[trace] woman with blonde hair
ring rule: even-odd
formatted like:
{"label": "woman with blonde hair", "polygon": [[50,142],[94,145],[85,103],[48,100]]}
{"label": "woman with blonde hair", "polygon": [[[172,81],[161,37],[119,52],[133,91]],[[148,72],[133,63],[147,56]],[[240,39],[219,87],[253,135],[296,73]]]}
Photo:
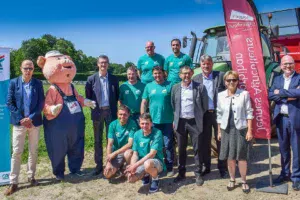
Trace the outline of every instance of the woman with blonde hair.
{"label": "woman with blonde hair", "polygon": [[253,137],[252,132],[252,128],[253,110],[251,106],[250,97],[249,92],[242,90],[238,88],[239,76],[236,71],[228,71],[224,76],[225,84],[227,89],[224,91],[218,94],[217,112],[218,134],[218,138],[221,142],[220,160],[227,160],[229,174],[230,176],[230,181],[227,187],[228,191],[234,190],[235,186],[235,177],[236,161],[238,161],[238,166],[242,181],[242,191],[245,193],[249,193],[250,189],[246,181],[247,165],[247,161],[249,156],[249,152],[250,142]]}

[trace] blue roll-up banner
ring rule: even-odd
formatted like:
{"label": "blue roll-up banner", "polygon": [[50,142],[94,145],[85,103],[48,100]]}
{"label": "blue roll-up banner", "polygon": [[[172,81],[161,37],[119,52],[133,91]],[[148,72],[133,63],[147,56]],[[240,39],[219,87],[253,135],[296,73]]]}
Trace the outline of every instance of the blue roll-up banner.
{"label": "blue roll-up banner", "polygon": [[10,49],[8,48],[4,48],[0,47],[0,164],[0,185],[9,184],[10,164],[11,155],[10,142],[10,114],[8,109],[6,105],[6,100],[8,91],[10,76]]}

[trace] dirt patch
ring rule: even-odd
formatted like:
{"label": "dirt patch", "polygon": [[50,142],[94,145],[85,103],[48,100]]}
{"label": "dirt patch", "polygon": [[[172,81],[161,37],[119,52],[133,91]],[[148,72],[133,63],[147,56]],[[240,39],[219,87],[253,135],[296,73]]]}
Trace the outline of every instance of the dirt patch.
{"label": "dirt patch", "polygon": [[[264,181],[268,182],[268,149],[266,140],[258,140],[252,149],[251,163],[249,165],[249,172],[248,181],[252,191],[247,195],[242,192],[240,184],[235,190],[228,192],[226,188],[229,179],[220,179],[216,164],[216,157],[212,161],[212,172],[204,177],[205,181],[204,185],[200,187],[196,186],[193,172],[194,168],[193,163],[192,152],[189,148],[187,171],[187,179],[181,183],[177,184],[172,183],[174,178],[163,177],[160,182],[161,187],[159,192],[154,194],[148,194],[148,188],[141,187],[141,181],[134,184],[127,183],[125,179],[121,178],[117,178],[111,181],[90,176],[94,166],[93,156],[93,152],[87,152],[84,161],[83,170],[87,175],[83,177],[79,178],[69,175],[66,176],[66,182],[58,183],[54,181],[49,160],[45,158],[38,166],[36,178],[40,181],[40,185],[36,187],[29,187],[26,181],[26,165],[22,165],[22,171],[19,184],[20,190],[7,199],[41,199],[43,200],[50,199],[104,199],[195,199],[215,200],[216,199],[232,200],[232,199],[279,200],[291,199],[295,200],[300,199],[300,192],[294,192],[289,182],[289,195],[261,193],[255,190],[256,183],[260,181]],[[280,173],[280,157],[277,139],[272,139],[272,151],[273,173],[275,178]],[[5,199],[3,194],[7,186],[2,186],[0,189],[0,199]],[[237,185],[241,182],[238,174]]]}

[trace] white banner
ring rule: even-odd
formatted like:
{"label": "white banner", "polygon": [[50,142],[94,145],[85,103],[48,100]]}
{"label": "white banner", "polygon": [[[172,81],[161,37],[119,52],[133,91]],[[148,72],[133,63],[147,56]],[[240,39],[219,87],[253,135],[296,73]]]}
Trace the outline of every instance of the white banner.
{"label": "white banner", "polygon": [[7,184],[9,184],[10,162],[11,157],[10,144],[10,114],[6,104],[10,77],[10,49],[8,48],[1,48],[0,46],[0,128],[1,126],[0,142],[0,185]]}

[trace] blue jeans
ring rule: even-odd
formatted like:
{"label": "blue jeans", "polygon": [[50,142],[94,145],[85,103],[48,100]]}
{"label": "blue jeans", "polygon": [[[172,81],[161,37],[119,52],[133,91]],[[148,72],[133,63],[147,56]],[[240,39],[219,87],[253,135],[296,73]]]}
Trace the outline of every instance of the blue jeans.
{"label": "blue jeans", "polygon": [[164,150],[165,163],[167,168],[167,171],[172,171],[173,169],[174,151],[173,147],[174,139],[173,131],[173,127],[172,123],[159,124],[155,124],[154,122],[154,127],[160,130],[161,130],[162,134],[163,134]]}

